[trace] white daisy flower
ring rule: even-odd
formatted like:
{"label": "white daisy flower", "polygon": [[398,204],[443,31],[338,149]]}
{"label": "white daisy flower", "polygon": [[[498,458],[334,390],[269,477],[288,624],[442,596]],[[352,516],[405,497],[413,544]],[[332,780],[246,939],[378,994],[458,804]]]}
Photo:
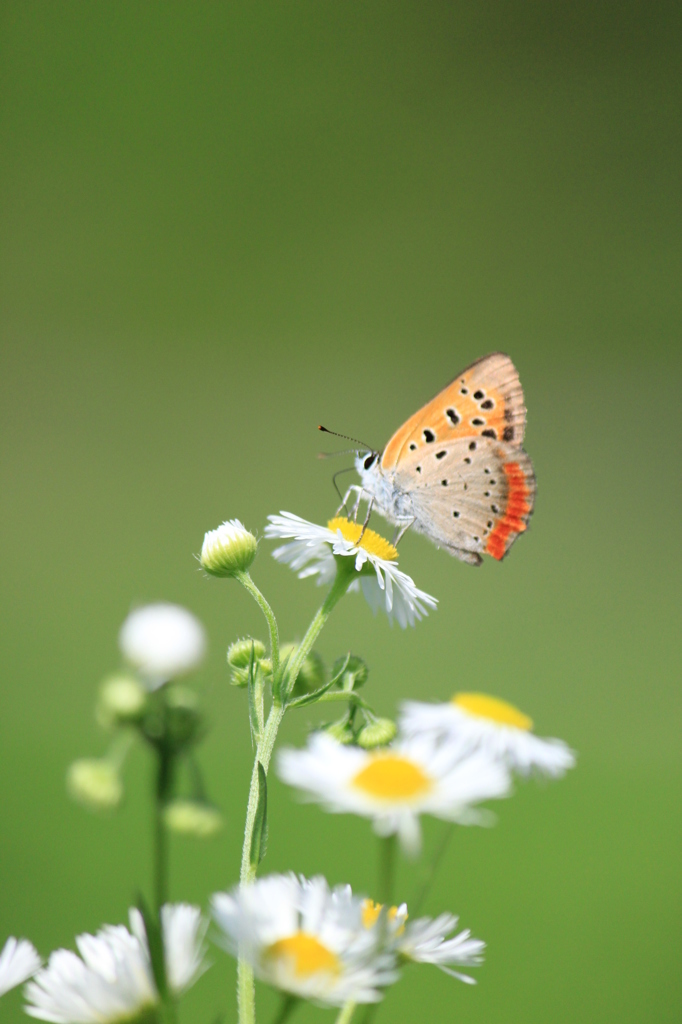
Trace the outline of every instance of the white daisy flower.
{"label": "white daisy flower", "polygon": [[375,832],[383,836],[397,833],[406,852],[416,855],[421,843],[419,816],[423,813],[464,824],[485,824],[487,817],[484,812],[474,810],[472,805],[486,799],[506,796],[511,781],[506,768],[483,753],[475,753],[464,757],[451,746],[438,745],[426,737],[403,739],[387,748],[371,750],[339,744],[325,732],[312,734],[304,750],[285,749],[279,754],[278,767],[280,777],[332,812],[353,813],[373,819]]}
{"label": "white daisy flower", "polygon": [[168,603],[159,603],[140,607],[131,613],[124,622],[119,635],[119,645],[126,660],[139,671],[150,689],[157,689],[167,681],[189,673],[202,662],[206,649],[206,639],[203,627],[196,617],[183,607]]}
{"label": "white daisy flower", "polygon": [[[80,956],[63,948],[52,953],[47,964],[26,987],[27,1013],[36,1018],[61,1024],[106,1024],[140,1018],[160,1002],[154,981],[143,920],[138,910],[130,909],[130,931],[124,926],[104,926],[96,935],[84,934],[75,938]],[[198,908],[184,904],[166,905],[161,909],[166,969],[169,987],[175,996],[191,985],[203,970],[205,923]]]}
{"label": "white daisy flower", "polygon": [[[457,927],[458,917],[445,912],[434,919],[426,917],[410,922],[406,903],[399,907],[391,907],[388,913],[388,940],[391,947],[406,960],[419,963],[433,964],[446,973],[468,984],[476,984],[475,979],[452,969],[453,965],[470,968],[478,966],[483,962],[484,941],[472,938],[469,930],[463,931],[451,938],[446,938]],[[363,921],[368,928],[374,927],[378,921],[382,906],[368,899],[363,902]]]}
{"label": "white daisy flower", "polygon": [[381,988],[397,980],[396,959],[392,953],[379,950],[377,930],[364,927],[362,916],[362,901],[353,895],[349,886],[341,886],[331,890],[323,877],[310,880],[290,874],[268,876],[231,892],[215,894],[212,899],[213,915],[222,933],[223,944],[230,953],[244,957],[252,966],[257,977],[283,991],[324,1004],[338,1006],[350,1001],[358,1003],[376,1002],[382,997]]}
{"label": "white daisy flower", "polygon": [[457,693],[449,703],[433,704],[409,701],[403,704],[400,719],[401,729],[408,736],[428,736],[453,743],[461,749],[485,751],[490,757],[527,776],[533,771],[552,777],[559,777],[575,764],[575,753],[560,739],[543,739],[531,733],[533,720],[512,705],[500,699],[479,693]]}
{"label": "white daisy flower", "polygon": [[22,983],[37,972],[41,965],[40,957],[30,941],[24,939],[18,940],[14,937],[9,937],[6,942],[0,954],[0,996]]}
{"label": "white daisy flower", "polygon": [[362,590],[367,601],[374,612],[383,607],[392,623],[394,617],[402,628],[413,624],[437,607],[437,599],[418,588],[410,577],[398,569],[398,550],[379,534],[370,529],[363,530],[361,524],[339,517],[330,520],[326,527],[309,522],[288,512],[268,516],[269,524],[265,529],[265,537],[272,539],[292,539],[291,543],[280,546],[272,553],[276,559],[290,566],[302,578],[317,576],[319,585],[331,583],[336,576],[335,556],[353,557],[358,578],[351,583],[349,590]]}

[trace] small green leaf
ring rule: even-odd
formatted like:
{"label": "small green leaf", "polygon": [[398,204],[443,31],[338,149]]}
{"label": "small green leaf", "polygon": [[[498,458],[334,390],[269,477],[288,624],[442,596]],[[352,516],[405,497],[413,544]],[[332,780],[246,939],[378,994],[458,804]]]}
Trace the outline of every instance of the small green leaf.
{"label": "small green leaf", "polygon": [[258,800],[250,851],[250,863],[252,868],[256,869],[266,854],[268,832],[267,817],[267,781],[265,771],[259,760],[258,765]]}
{"label": "small green leaf", "polygon": [[137,902],[137,906],[142,916],[146,933],[150,956],[152,971],[157,990],[162,999],[166,997],[168,990],[166,975],[163,939],[159,920],[150,910],[142,894],[139,894]]}
{"label": "small green leaf", "polygon": [[335,685],[342,677],[345,672],[351,656],[349,653],[343,662],[340,669],[334,677],[326,684],[313,692],[291,700],[287,702],[287,708],[294,707],[301,707],[315,703]]}

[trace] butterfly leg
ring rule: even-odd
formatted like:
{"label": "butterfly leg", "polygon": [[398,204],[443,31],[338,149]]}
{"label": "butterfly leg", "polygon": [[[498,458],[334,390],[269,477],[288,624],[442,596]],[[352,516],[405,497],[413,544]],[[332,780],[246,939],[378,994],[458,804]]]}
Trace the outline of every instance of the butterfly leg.
{"label": "butterfly leg", "polygon": [[357,496],[355,503],[352,510],[352,516],[354,521],[357,522],[357,518],[360,504],[362,499],[363,493],[363,487],[354,484],[354,489],[356,490]]}
{"label": "butterfly leg", "polygon": [[367,527],[371,514],[375,499],[373,495],[369,502],[365,519],[362,528],[361,533],[356,543],[359,544],[361,541]]}
{"label": "butterfly leg", "polygon": [[413,525],[416,520],[413,518],[402,526],[397,529],[392,542],[393,546],[396,547],[402,538],[409,528]]}
{"label": "butterfly leg", "polygon": [[347,507],[347,503],[349,498],[352,493],[361,490],[357,485],[351,485],[346,492],[342,499],[341,503],[335,512],[335,516],[339,515],[342,509],[346,512],[347,519],[350,519],[351,515]]}

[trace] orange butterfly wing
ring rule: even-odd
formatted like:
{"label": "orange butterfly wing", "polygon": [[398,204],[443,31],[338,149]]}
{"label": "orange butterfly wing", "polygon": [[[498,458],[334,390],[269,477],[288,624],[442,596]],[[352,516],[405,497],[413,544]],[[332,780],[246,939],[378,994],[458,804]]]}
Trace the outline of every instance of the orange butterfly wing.
{"label": "orange butterfly wing", "polygon": [[403,424],[392,436],[382,454],[381,465],[384,471],[395,469],[403,457],[434,443],[481,435],[516,446],[522,445],[525,428],[526,411],[522,389],[516,369],[510,358],[502,353],[493,353],[477,361],[461,373],[434,398]]}

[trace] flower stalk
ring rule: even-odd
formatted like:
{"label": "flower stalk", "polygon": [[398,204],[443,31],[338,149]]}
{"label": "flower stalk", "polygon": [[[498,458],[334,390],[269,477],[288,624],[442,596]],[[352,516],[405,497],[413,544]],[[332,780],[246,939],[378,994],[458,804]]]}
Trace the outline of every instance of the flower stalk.
{"label": "flower stalk", "polygon": [[[337,573],[333,584],[325,600],[311,622],[301,643],[286,669],[286,678],[280,678],[279,632],[275,616],[268,602],[246,571],[233,574],[258,603],[266,619],[269,629],[273,679],[273,701],[264,727],[259,733],[248,798],[239,884],[244,885],[254,881],[259,861],[253,859],[254,834],[258,816],[261,793],[261,772],[266,779],[278,731],[287,706],[287,701],[303,664],[335,606],[348,589],[353,577],[353,566],[348,559],[337,559]],[[239,1020],[240,1024],[255,1024],[255,995],[253,970],[242,956],[238,962],[237,988]],[[261,703],[260,716],[265,715]]]}

